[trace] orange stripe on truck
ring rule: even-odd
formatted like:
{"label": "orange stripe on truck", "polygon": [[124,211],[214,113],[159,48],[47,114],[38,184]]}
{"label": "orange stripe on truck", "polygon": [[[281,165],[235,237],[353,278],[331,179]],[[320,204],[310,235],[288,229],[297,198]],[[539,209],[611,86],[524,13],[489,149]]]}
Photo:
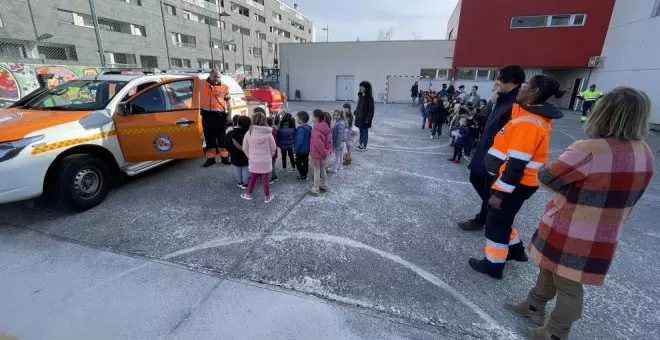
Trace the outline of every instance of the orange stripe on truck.
{"label": "orange stripe on truck", "polygon": [[33,155],[66,147],[74,145],[81,144],[95,140],[107,138],[115,135],[118,133],[114,130],[111,131],[94,134],[87,137],[81,138],[70,139],[47,144],[35,147],[32,151]]}

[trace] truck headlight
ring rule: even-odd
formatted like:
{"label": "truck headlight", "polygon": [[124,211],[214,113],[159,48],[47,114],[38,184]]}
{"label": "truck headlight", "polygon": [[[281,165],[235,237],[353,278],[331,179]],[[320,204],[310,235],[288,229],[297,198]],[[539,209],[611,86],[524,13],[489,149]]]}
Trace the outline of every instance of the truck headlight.
{"label": "truck headlight", "polygon": [[25,138],[19,140],[4,142],[0,143],[0,163],[13,158],[21,152],[24,148],[33,143],[41,140],[44,138],[44,134]]}

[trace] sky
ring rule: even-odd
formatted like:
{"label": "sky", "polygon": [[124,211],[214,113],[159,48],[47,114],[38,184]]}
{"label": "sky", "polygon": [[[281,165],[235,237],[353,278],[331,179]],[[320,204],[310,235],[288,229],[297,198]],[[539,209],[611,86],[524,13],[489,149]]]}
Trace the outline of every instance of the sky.
{"label": "sky", "polygon": [[392,40],[431,39],[444,39],[446,35],[446,28],[447,22],[459,0],[304,0],[286,0],[286,4],[298,3],[300,11],[306,16],[313,21],[317,31],[316,42],[326,41],[326,31],[321,30],[327,25],[329,29],[329,41],[354,41],[358,38],[362,41],[377,40],[379,28],[386,32],[391,27],[393,32]]}

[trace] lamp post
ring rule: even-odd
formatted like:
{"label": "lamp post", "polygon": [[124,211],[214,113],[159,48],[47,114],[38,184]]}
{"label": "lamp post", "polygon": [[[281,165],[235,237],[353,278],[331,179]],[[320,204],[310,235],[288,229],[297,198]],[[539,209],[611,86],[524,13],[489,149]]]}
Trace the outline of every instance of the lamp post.
{"label": "lamp post", "polygon": [[210,69],[214,69],[215,64],[214,55],[214,51],[213,53],[214,46],[211,32],[211,28],[210,21],[208,25],[209,42],[211,57]]}
{"label": "lamp post", "polygon": [[321,29],[324,31],[326,31],[326,42],[329,42],[329,27],[327,24],[326,27]]}
{"label": "lamp post", "polygon": [[263,48],[263,41],[260,36],[261,32],[262,31],[258,30],[256,31],[260,44],[260,53],[261,69],[260,76],[263,80],[264,71],[264,67]]}
{"label": "lamp post", "polygon": [[94,4],[94,0],[89,0],[89,4],[91,12],[92,19],[98,47],[100,58],[101,66],[106,68],[106,60],[103,46],[101,38],[98,20],[96,13]]}
{"label": "lamp post", "polygon": [[244,41],[244,36],[242,32],[243,31],[239,31],[239,33],[241,37],[242,58],[243,71],[244,75],[246,74],[245,71],[245,58]]}
{"label": "lamp post", "polygon": [[224,72],[225,65],[224,46],[223,31],[223,27],[222,17],[228,17],[231,15],[223,11],[222,11],[218,13],[219,23],[220,34],[221,44],[221,48],[222,68]]}

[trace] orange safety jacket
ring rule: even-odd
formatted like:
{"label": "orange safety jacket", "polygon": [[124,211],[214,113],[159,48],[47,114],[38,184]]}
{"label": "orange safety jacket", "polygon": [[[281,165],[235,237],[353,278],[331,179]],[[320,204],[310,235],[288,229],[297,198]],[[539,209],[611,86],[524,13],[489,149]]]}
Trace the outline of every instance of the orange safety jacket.
{"label": "orange safety jacket", "polygon": [[532,105],[524,106],[514,102],[512,109],[511,119],[499,132],[495,137],[493,145],[488,151],[484,160],[487,171],[498,178],[492,186],[494,195],[502,197],[513,192],[519,184],[531,187],[538,187],[537,174],[539,168],[548,161],[548,149],[552,120],[563,117],[561,110],[552,104]]}
{"label": "orange safety jacket", "polygon": [[203,83],[201,91],[200,100],[200,109],[202,110],[216,112],[226,112],[228,108],[228,104],[227,103],[230,99],[229,91],[229,87],[225,84],[217,85],[212,85],[208,80]]}

